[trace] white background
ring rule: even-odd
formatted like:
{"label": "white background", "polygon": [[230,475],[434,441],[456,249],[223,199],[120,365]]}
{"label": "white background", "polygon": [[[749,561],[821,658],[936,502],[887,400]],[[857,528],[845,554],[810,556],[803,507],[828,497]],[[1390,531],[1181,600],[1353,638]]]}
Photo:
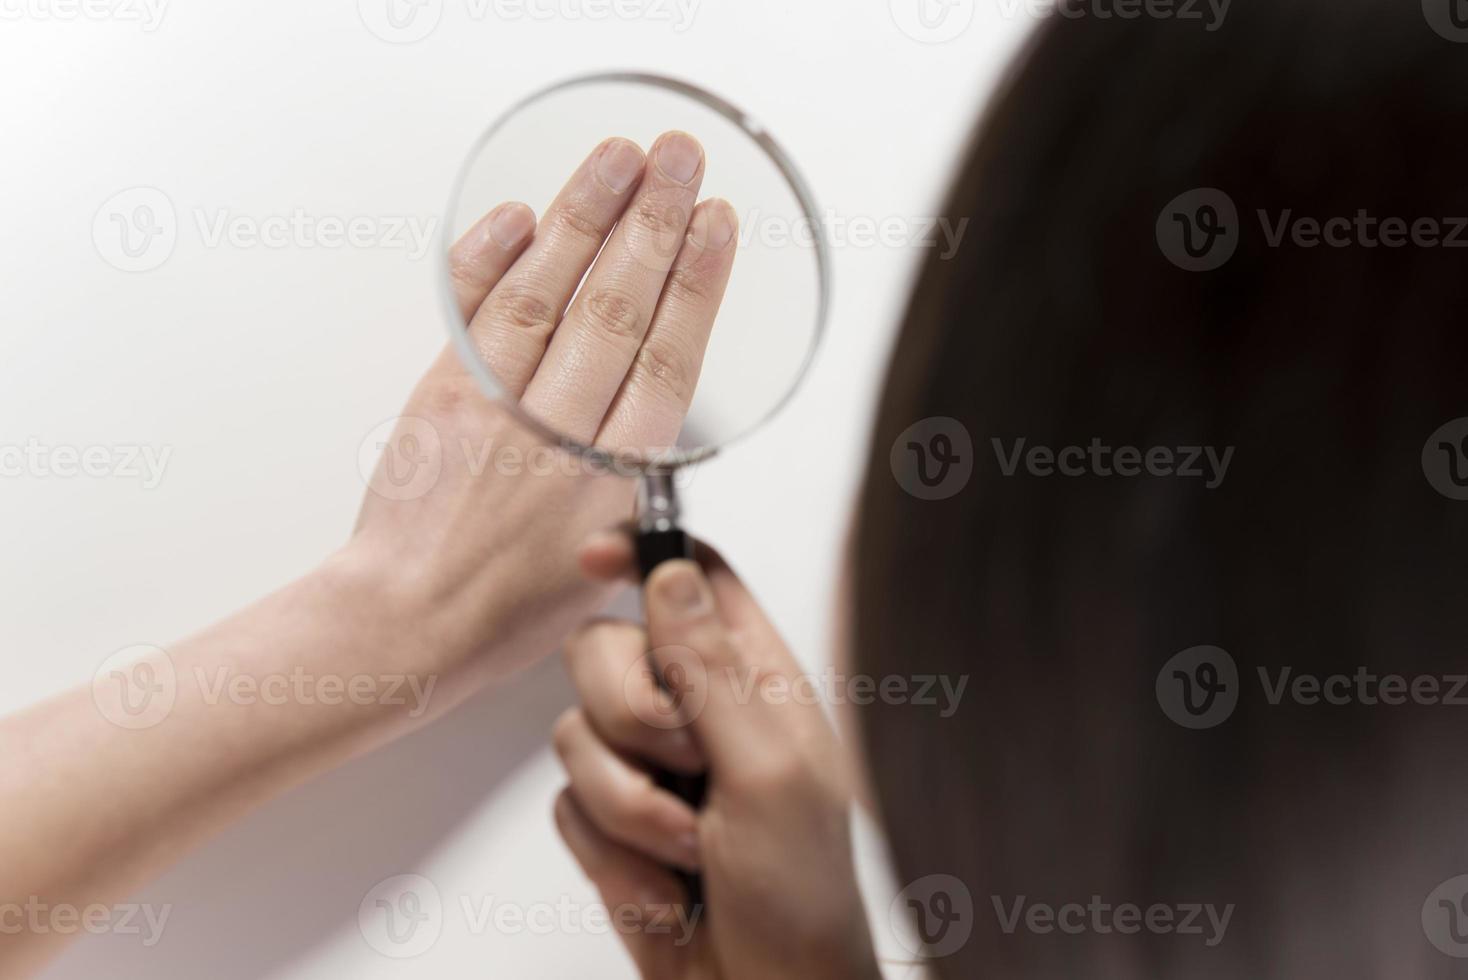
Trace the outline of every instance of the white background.
{"label": "white background", "polygon": [[[310,568],[347,535],[362,491],[358,445],[400,402],[444,340],[431,260],[399,247],[209,246],[198,225],[226,214],[255,221],[301,209],[315,218],[396,215],[427,223],[441,214],[455,169],[480,127],[518,96],[564,75],[621,66],[687,76],[759,115],[805,169],[823,205],[844,220],[932,215],[975,115],[1031,18],[992,0],[701,0],[683,24],[672,4],[645,0],[646,17],[589,19],[573,0],[539,0],[540,19],[473,0],[429,0],[414,26],[434,28],[416,44],[390,43],[372,32],[389,0],[173,0],[150,31],[123,0],[87,0],[94,19],[65,0],[0,0],[0,446],[147,447],[172,453],[158,486],[139,476],[0,476],[0,712],[88,679],[109,653],[136,643],[168,644]],[[136,937],[83,938],[53,966],[52,977],[630,977],[614,937],[560,929],[550,936],[473,929],[460,903],[595,901],[554,834],[547,812],[562,778],[545,745],[547,728],[569,697],[554,658],[509,689],[489,693],[441,723],[263,807],[147,888],[140,900],[174,906],[161,943],[143,950]],[[837,294],[829,342],[799,399],[768,431],[699,473],[686,499],[693,529],[725,547],[811,668],[828,659],[831,589],[881,370],[921,248],[845,243],[835,249]],[[441,938],[419,959],[389,960],[370,949],[357,926],[358,903],[375,883],[402,872],[428,876],[447,905]],[[110,264],[108,201],[137,186],[161,190],[176,214],[177,244],[157,269],[127,273]],[[917,2],[942,24],[931,34],[914,25]],[[874,919],[886,931],[886,900],[873,894]]]}

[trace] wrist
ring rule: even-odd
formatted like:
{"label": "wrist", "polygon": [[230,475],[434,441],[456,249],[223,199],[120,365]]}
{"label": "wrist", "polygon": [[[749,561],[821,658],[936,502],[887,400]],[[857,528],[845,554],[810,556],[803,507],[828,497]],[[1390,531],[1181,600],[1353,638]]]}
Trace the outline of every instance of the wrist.
{"label": "wrist", "polygon": [[360,533],[320,566],[315,574],[349,604],[362,609],[374,632],[396,645],[400,662],[443,673],[472,689],[501,679],[554,651],[568,633],[604,605],[616,585],[588,581],[578,570],[572,548],[550,547],[534,535],[500,537],[473,550],[447,540],[434,546],[406,546],[392,534]]}
{"label": "wrist", "polygon": [[343,625],[365,658],[380,666],[432,678],[455,704],[492,679],[495,665],[511,659],[502,650],[513,625],[506,609],[513,609],[516,593],[511,583],[495,576],[501,562],[488,556],[476,575],[450,578],[432,565],[386,542],[359,535],[324,561],[301,584],[326,619]]}
{"label": "wrist", "polygon": [[359,538],[333,553],[295,585],[304,599],[331,629],[339,630],[354,649],[353,658],[375,665],[422,672],[443,672],[457,667],[463,658],[453,638],[459,630],[452,604],[429,583],[428,577],[410,570],[411,560],[394,560],[389,550]]}

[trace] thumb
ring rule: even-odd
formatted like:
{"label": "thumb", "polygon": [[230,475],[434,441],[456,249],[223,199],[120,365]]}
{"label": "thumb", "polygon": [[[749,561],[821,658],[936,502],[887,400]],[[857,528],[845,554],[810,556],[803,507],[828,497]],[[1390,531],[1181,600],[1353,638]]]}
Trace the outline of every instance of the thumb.
{"label": "thumb", "polygon": [[778,744],[789,720],[769,699],[761,696],[764,684],[776,675],[793,679],[794,664],[772,633],[745,631],[736,640],[720,607],[719,592],[714,589],[702,568],[694,561],[676,560],[661,563],[646,581],[644,602],[652,657],[686,717],[715,774],[747,770],[778,753]]}

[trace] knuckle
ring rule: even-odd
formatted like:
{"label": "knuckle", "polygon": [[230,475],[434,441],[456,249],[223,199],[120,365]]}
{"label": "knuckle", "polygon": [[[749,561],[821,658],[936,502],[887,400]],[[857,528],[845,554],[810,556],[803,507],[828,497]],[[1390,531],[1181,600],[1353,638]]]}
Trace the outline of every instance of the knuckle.
{"label": "knuckle", "polygon": [[639,349],[635,359],[634,372],[647,383],[681,403],[691,399],[695,378],[690,358],[672,345],[648,342]]}
{"label": "knuckle", "polygon": [[472,289],[479,287],[484,279],[482,270],[463,254],[457,246],[450,254],[449,269],[449,274],[454,283],[461,287]]}
{"label": "knuckle", "polygon": [[553,227],[580,238],[599,243],[605,238],[608,230],[607,224],[584,205],[577,203],[568,203],[555,207],[550,216],[550,221]]}
{"label": "knuckle", "polygon": [[691,305],[705,306],[713,300],[713,287],[708,271],[695,264],[680,264],[671,271],[665,290],[676,300]]}
{"label": "knuckle", "polygon": [[681,232],[687,225],[689,218],[688,209],[679,203],[666,200],[655,194],[648,194],[639,199],[630,210],[630,216],[637,225],[660,236]]}
{"label": "knuckle", "polygon": [[570,751],[580,730],[584,724],[584,719],[579,708],[572,707],[563,712],[557,719],[552,728],[552,745],[559,756],[565,758]]}
{"label": "knuckle", "polygon": [[650,776],[644,773],[638,773],[631,777],[610,802],[610,815],[616,826],[625,832],[633,833],[645,828],[656,820],[658,813],[655,784]]}
{"label": "knuckle", "polygon": [[548,333],[553,330],[559,318],[559,314],[543,297],[532,291],[524,288],[513,288],[494,296],[494,307],[498,318],[516,328],[541,333]]}
{"label": "knuckle", "polygon": [[592,290],[586,297],[585,312],[592,325],[613,336],[622,337],[635,337],[640,335],[644,316],[638,304],[624,292],[614,288],[603,287]]}

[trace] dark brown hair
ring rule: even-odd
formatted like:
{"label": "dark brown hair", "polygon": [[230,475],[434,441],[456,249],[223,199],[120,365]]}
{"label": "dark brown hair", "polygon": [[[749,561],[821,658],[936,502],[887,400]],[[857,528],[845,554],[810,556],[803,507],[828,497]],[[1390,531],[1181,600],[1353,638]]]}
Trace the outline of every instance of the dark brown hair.
{"label": "dark brown hair", "polygon": [[[1449,977],[1459,965],[1429,942],[1423,906],[1439,882],[1468,872],[1468,705],[1323,703],[1271,690],[1280,677],[1371,674],[1445,678],[1468,671],[1468,502],[1452,499],[1424,468],[1424,447],[1443,424],[1468,415],[1468,251],[1445,243],[1381,244],[1381,220],[1437,220],[1441,237],[1467,243],[1468,155],[1468,47],[1438,35],[1418,0],[1236,0],[1219,29],[1179,18],[1053,17],[1039,30],[982,121],[943,213],[970,224],[956,256],[926,260],[895,349],[869,459],[854,543],[854,668],[875,675],[970,677],[954,715],[907,703],[861,708],[862,743],[901,882],[953,874],[973,897],[972,937],[935,966],[942,977]],[[1221,943],[1173,931],[1004,931],[996,905],[1085,903],[1235,906]],[[1019,439],[1028,447],[1234,447],[1223,482],[1178,476],[1004,472]],[[1237,667],[1236,705],[1221,723],[1193,730],[1170,718],[1157,678],[1175,654],[1205,644],[1226,650]],[[947,499],[920,499],[900,465],[903,432],[931,418],[953,418],[972,439],[971,477]],[[1216,269],[1193,272],[1166,233],[1184,209],[1226,198],[1236,209],[1234,253]],[[1308,222],[1351,218],[1341,244],[1309,245]]]}

